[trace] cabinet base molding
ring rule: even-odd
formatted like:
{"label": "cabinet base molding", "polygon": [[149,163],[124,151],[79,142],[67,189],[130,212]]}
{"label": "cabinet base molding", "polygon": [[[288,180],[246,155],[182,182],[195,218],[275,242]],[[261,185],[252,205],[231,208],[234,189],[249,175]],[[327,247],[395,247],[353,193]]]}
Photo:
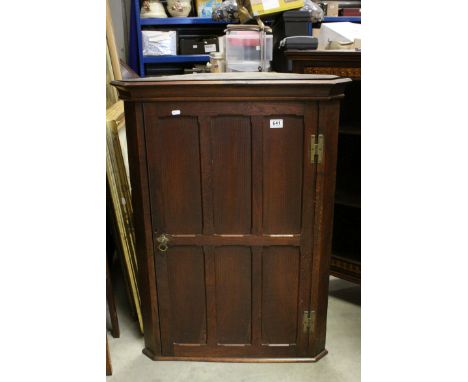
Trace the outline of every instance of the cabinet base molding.
{"label": "cabinet base molding", "polygon": [[165,356],[160,356],[154,355],[152,351],[145,347],[142,352],[149,358],[154,361],[179,361],[202,362],[219,362],[242,363],[297,363],[316,362],[328,354],[328,351],[325,349],[319,353],[315,357],[293,358],[275,358],[233,357],[187,357]]}

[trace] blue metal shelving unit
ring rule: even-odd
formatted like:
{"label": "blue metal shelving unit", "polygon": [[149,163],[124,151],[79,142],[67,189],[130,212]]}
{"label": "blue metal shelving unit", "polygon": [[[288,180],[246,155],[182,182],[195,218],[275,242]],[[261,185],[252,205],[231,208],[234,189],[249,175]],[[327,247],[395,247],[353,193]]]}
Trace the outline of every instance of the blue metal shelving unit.
{"label": "blue metal shelving unit", "polygon": [[147,64],[150,63],[183,63],[187,62],[194,63],[202,63],[207,62],[211,59],[209,55],[169,55],[165,56],[143,56],[143,62]]}
{"label": "blue metal shelving unit", "polygon": [[141,77],[145,76],[145,64],[180,63],[201,63],[209,61],[209,55],[188,55],[166,56],[143,56],[142,51],[142,26],[173,26],[196,25],[226,25],[229,23],[215,21],[210,18],[192,17],[179,17],[157,18],[140,18],[140,0],[132,0],[130,34],[129,64]]}
{"label": "blue metal shelving unit", "polygon": [[[145,76],[145,64],[194,63],[201,63],[209,61],[209,55],[188,55],[166,56],[143,56],[142,51],[142,26],[167,26],[202,25],[226,25],[229,23],[215,21],[210,18],[188,17],[149,18],[140,19],[140,0],[132,0],[130,31],[130,43],[128,64],[141,76]],[[361,17],[330,17],[326,16],[323,22],[350,22],[361,23]]]}
{"label": "blue metal shelving unit", "polygon": [[222,21],[215,21],[210,18],[194,17],[169,17],[167,18],[144,18],[140,19],[140,24],[143,25],[159,26],[162,25],[203,25],[210,24],[221,25],[225,25],[229,23]]}
{"label": "blue metal shelving unit", "polygon": [[361,23],[361,17],[359,16],[335,16],[337,17],[331,16],[325,16],[324,21],[325,22],[348,22]]}

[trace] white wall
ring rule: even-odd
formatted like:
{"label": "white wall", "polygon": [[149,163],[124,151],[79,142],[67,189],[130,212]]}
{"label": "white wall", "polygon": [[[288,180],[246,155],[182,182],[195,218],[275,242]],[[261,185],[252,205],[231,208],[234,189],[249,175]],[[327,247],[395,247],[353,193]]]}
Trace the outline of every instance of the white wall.
{"label": "white wall", "polygon": [[129,29],[130,23],[130,12],[131,0],[108,0],[110,6],[113,25],[116,42],[119,56],[124,62],[127,62],[128,52]]}

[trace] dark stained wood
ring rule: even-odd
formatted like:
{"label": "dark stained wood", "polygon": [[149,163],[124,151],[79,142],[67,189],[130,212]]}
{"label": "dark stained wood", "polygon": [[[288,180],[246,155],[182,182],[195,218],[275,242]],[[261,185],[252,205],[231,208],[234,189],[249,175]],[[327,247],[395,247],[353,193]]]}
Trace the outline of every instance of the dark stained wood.
{"label": "dark stained wood", "polygon": [[226,357],[259,357],[260,355],[266,357],[295,357],[297,350],[296,345],[281,344],[277,344],[273,346],[266,345],[259,348],[255,346],[239,344],[221,344],[215,347],[206,346],[185,346],[177,344],[174,344],[174,355],[180,357],[219,357],[220,362]]}
{"label": "dark stained wood", "polygon": [[354,79],[360,79],[361,71],[361,52],[355,51],[321,51],[315,50],[311,51],[303,50],[289,50],[285,52],[286,59],[290,61],[290,66],[293,73],[320,74],[325,74],[336,75],[342,77],[348,77]]}
{"label": "dark stained wood", "polygon": [[296,344],[296,339],[298,331],[303,329],[298,327],[296,319],[298,314],[299,267],[300,255],[298,248],[290,247],[281,247],[273,246],[264,248],[262,259],[263,280],[262,291],[262,340],[263,344],[273,345],[282,344]]}
{"label": "dark stained wood", "polygon": [[[333,158],[336,154],[339,104],[347,79],[306,77],[302,80],[182,81],[174,82],[153,80],[138,82],[121,81],[115,83],[127,104],[139,106],[140,115],[130,114],[144,139],[145,153],[139,159],[146,167],[145,182],[134,188],[138,192],[145,186],[144,200],[147,204],[148,219],[137,218],[136,224],[145,227],[152,244],[163,232],[169,239],[167,252],[155,246],[152,252],[145,250],[138,254],[146,272],[153,271],[153,293],[157,291],[157,301],[143,294],[142,309],[157,308],[158,322],[153,322],[152,332],[159,331],[159,349],[146,336],[144,353],[153,359],[246,361],[299,360],[313,361],[325,355],[325,332],[327,285],[324,278],[329,268],[329,243],[333,210],[328,204],[333,194]],[[310,163],[310,134],[325,134],[325,164]],[[316,323],[312,331],[302,326],[303,312],[317,308]],[[270,128],[271,119],[282,119],[283,128]],[[152,269],[147,266],[154,259]]]}
{"label": "dark stained wood", "polygon": [[213,246],[204,246],[205,260],[205,271],[206,293],[206,300],[207,328],[208,331],[207,344],[212,347],[216,347],[218,343],[218,320],[217,316],[218,312],[217,305],[217,296],[216,273],[215,254]]}
{"label": "dark stained wood", "polygon": [[[301,225],[301,213],[303,157],[303,140],[304,136],[303,125],[303,118],[277,115],[264,120],[263,138],[263,233],[299,233]],[[283,119],[284,127],[271,129],[269,125],[269,119],[281,118]]]}
{"label": "dark stained wood", "polygon": [[159,325],[158,294],[156,283],[156,275],[153,254],[153,241],[149,195],[148,177],[146,163],[146,148],[143,123],[144,114],[142,105],[138,103],[125,103],[126,134],[128,151],[129,169],[131,176],[132,202],[135,233],[135,240],[138,265],[138,274],[139,288],[142,305],[142,311],[144,331],[145,345],[155,356],[161,355],[161,343]]}
{"label": "dark stained wood", "polygon": [[318,354],[314,357],[307,357],[295,358],[291,357],[287,358],[283,358],[279,357],[271,358],[261,357],[263,358],[255,357],[224,357],[220,360],[219,356],[201,357],[192,356],[190,357],[176,357],[164,356],[166,357],[155,356],[149,351],[144,348],[143,353],[145,354],[151,359],[155,361],[181,361],[204,362],[219,362],[250,363],[303,363],[316,362],[328,354],[328,350],[324,350]]}
{"label": "dark stained wood", "polygon": [[234,234],[245,234],[251,232],[251,142],[251,129],[250,118],[241,116],[227,116],[214,117],[211,121],[211,138],[213,185],[213,201],[214,229],[215,233]]}
{"label": "dark stained wood", "polygon": [[218,343],[227,345],[232,344],[251,344],[251,308],[252,304],[251,297],[251,282],[252,278],[251,271],[251,266],[252,260],[251,251],[248,247],[224,246],[215,248],[216,276],[216,305],[217,335]]}
{"label": "dark stained wood", "polygon": [[168,118],[154,119],[151,106],[147,106],[145,112],[145,120],[147,145],[152,148],[148,151],[148,165],[151,201],[152,207],[160,213],[153,215],[153,226],[157,232],[185,233],[202,233],[202,208],[200,168],[199,133],[197,118],[192,117]]}
{"label": "dark stained wood", "polygon": [[167,267],[168,287],[170,300],[171,314],[170,318],[172,330],[171,336],[173,343],[186,344],[206,344],[206,326],[205,277],[204,254],[202,248],[188,247],[173,247],[168,250],[167,255]]}
{"label": "dark stained wood", "polygon": [[[161,345],[162,349],[161,353],[165,355],[169,355],[173,354],[173,343],[172,338],[171,317],[170,298],[169,289],[169,282],[167,268],[167,256],[163,253],[155,249],[154,252],[157,276],[158,299],[159,301],[157,308],[159,313],[160,321],[160,332],[166,334],[161,337]],[[146,349],[153,354],[154,352],[145,343]]]}
{"label": "dark stained wood", "polygon": [[252,233],[258,235],[263,234],[263,118],[260,116],[251,116],[252,126],[252,204]]}
{"label": "dark stained wood", "polygon": [[283,102],[279,102],[269,101],[271,102],[259,101],[254,103],[248,102],[225,102],[221,101],[217,98],[203,103],[203,112],[200,116],[200,111],[199,104],[195,102],[180,101],[178,102],[158,102],[157,107],[153,112],[159,117],[167,117],[172,116],[173,110],[182,110],[185,115],[198,117],[201,124],[202,120],[210,122],[212,117],[230,115],[234,117],[233,110],[239,109],[243,110],[241,116],[250,116],[253,125],[257,126],[256,117],[262,124],[262,118],[258,118],[269,114],[274,110],[281,110],[283,114],[300,116],[304,115],[304,105],[293,101]]}
{"label": "dark stained wood", "polygon": [[206,148],[201,151],[200,155],[202,179],[202,198],[203,230],[203,234],[207,234],[212,235],[214,232],[213,185],[213,169],[211,136],[211,119],[203,115],[202,117],[198,118],[200,127],[200,146]]}
{"label": "dark stained wood", "polygon": [[[313,240],[314,218],[316,206],[315,186],[316,178],[316,166],[304,166],[303,184],[302,223],[301,237],[302,239],[300,250],[302,254],[300,264],[300,279],[301,277],[299,296],[299,305],[305,307],[298,315],[297,319],[299,328],[301,327],[303,318],[302,314],[304,310],[309,310],[309,305],[311,289],[312,260],[311,256],[306,255],[313,252]],[[317,102],[311,102],[306,105],[304,117],[304,138],[303,163],[310,164],[311,156],[309,148],[311,135],[317,135],[318,131],[318,106]],[[297,341],[299,351],[299,355],[306,356],[309,344],[309,338],[306,336],[300,336]]]}
{"label": "dark stained wood", "polygon": [[327,102],[319,102],[319,109],[318,133],[326,134],[323,161],[317,165],[317,179],[315,187],[316,200],[320,200],[315,209],[313,264],[314,276],[312,282],[312,298],[311,302],[312,310],[316,312],[312,330],[309,336],[309,346],[313,353],[317,353],[325,348],[328,296],[319,291],[328,290],[329,276],[329,266],[331,254],[335,182],[337,154],[338,129],[328,129],[327,126],[337,126],[339,121],[339,100]]}
{"label": "dark stained wood", "polygon": [[251,273],[252,279],[252,290],[251,294],[252,304],[252,345],[256,348],[260,348],[262,344],[262,330],[261,326],[262,322],[262,257],[263,247],[259,246],[254,246],[252,249],[252,269]]}
{"label": "dark stained wood", "polygon": [[263,246],[270,245],[299,245],[301,241],[301,234],[267,234],[263,235],[235,234],[204,234],[200,235],[196,234],[192,235],[182,235],[172,234],[174,235],[169,235],[172,245],[244,245],[259,245]]}
{"label": "dark stained wood", "polygon": [[[214,234],[213,181],[213,174],[211,122],[210,118],[201,115],[198,119],[200,128],[200,147],[205,148],[200,151],[202,187],[202,203],[203,225],[203,235],[210,237]],[[216,346],[217,342],[216,289],[215,258],[213,245],[203,245],[203,249],[205,256],[205,272],[206,298],[207,342],[208,346]],[[199,245],[201,241],[197,240],[193,243]]]}
{"label": "dark stained wood", "polygon": [[[348,80],[343,80],[333,78],[329,80],[313,81],[302,80],[298,81],[241,81],[237,83],[230,81],[185,81],[173,82],[127,81],[113,81],[112,84],[116,86],[119,91],[120,98],[131,102],[145,102],[166,101],[169,97],[173,102],[198,101],[215,101],[220,99],[213,95],[213,86],[222,86],[224,101],[241,101],[245,102],[258,101],[262,102],[280,100],[285,101],[324,100],[338,97],[342,99],[344,86]],[[124,86],[120,85],[125,82]]]}
{"label": "dark stained wood", "polygon": [[295,73],[314,73],[335,75],[352,78],[353,82],[347,85],[345,92],[345,98],[341,105],[339,149],[337,166],[335,204],[346,208],[335,208],[334,216],[333,253],[330,268],[330,274],[360,284],[361,275],[360,252],[360,186],[361,182],[360,171],[360,132],[361,110],[361,53],[353,51],[306,51],[290,50],[285,52],[285,56],[289,63],[289,68],[284,67],[282,71],[291,71]]}
{"label": "dark stained wood", "polygon": [[330,273],[337,277],[355,283],[360,284],[360,277],[361,269],[360,262],[352,261],[352,260],[335,255],[333,255],[331,259],[330,266],[331,271]]}
{"label": "dark stained wood", "polygon": [[120,338],[120,331],[117,313],[115,302],[115,299],[112,286],[111,273],[110,274],[108,259],[106,259],[106,298],[110,316],[112,328],[111,329],[111,333],[114,338]]}

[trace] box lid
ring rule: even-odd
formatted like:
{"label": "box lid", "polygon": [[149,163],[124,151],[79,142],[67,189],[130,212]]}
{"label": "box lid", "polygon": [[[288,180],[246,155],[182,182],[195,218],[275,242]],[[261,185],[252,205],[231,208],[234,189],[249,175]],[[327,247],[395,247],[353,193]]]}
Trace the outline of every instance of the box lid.
{"label": "box lid", "polygon": [[288,11],[283,13],[283,20],[286,22],[292,22],[290,21],[297,22],[311,22],[312,20],[312,16],[310,12],[306,11]]}

